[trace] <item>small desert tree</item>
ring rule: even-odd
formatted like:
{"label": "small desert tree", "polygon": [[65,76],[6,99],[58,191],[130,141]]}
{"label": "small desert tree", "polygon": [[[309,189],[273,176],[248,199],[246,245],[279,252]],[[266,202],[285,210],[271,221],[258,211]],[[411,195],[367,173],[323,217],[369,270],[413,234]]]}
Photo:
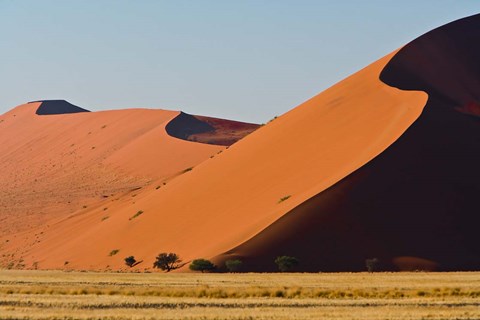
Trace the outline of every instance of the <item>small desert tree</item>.
{"label": "small desert tree", "polygon": [[240,271],[243,263],[241,260],[237,259],[233,260],[227,260],[225,263],[226,268],[231,272],[236,272]]}
{"label": "small desert tree", "polygon": [[380,271],[380,260],[377,258],[372,258],[370,259],[366,259],[365,262],[366,267],[368,272],[376,272]]}
{"label": "small desert tree", "polygon": [[168,272],[174,269],[175,269],[179,268],[181,260],[180,260],[178,255],[174,253],[160,253],[156,258],[156,260],[153,265],[154,268],[158,268],[164,271]]}
{"label": "small desert tree", "polygon": [[289,256],[280,256],[275,259],[275,263],[280,271],[285,272],[292,270],[294,267],[298,265],[299,261],[297,258]]}
{"label": "small desert tree", "polygon": [[137,262],[133,255],[128,257],[124,259],[126,265],[130,267],[134,267],[133,266]]}
{"label": "small desert tree", "polygon": [[211,271],[215,269],[215,265],[210,261],[205,259],[194,259],[189,266],[190,270],[195,271],[201,271],[202,273],[206,271]]}

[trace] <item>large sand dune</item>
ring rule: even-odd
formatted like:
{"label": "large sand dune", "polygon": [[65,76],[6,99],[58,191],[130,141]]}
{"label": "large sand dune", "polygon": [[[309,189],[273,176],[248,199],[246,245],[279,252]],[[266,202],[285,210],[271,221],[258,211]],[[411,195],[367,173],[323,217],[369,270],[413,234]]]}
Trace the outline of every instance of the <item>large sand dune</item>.
{"label": "large sand dune", "polygon": [[227,253],[240,256],[244,255],[254,268],[273,270],[271,262],[275,256],[287,253],[298,257],[306,263],[302,270],[362,270],[366,258],[379,257],[384,263],[384,269],[437,269],[441,270],[480,269],[480,261],[478,233],[476,229],[480,222],[477,199],[480,192],[480,127],[478,107],[480,99],[480,45],[480,15],[457,21],[428,33],[402,48],[388,63],[381,73],[381,80],[390,86],[405,90],[420,90],[428,93],[428,101],[421,115],[399,139],[377,157],[327,190],[318,194],[294,209],[252,239]]}
{"label": "large sand dune", "polygon": [[[165,126],[181,115],[175,111],[138,109],[91,112],[62,100],[34,102],[19,106],[0,116],[0,163],[2,168],[0,183],[0,227],[3,250],[5,244],[16,244],[15,239],[20,239],[15,248],[22,248],[28,243],[37,242],[31,228],[48,225],[57,219],[66,219],[72,214],[81,214],[99,206],[107,212],[110,202],[126,198],[132,200],[142,188],[152,185],[159,186],[222,150],[223,146],[194,143],[174,138],[166,133]],[[232,121],[216,119],[228,123]]]}
{"label": "large sand dune", "polygon": [[[172,121],[179,113],[160,112],[158,121],[145,110],[143,114],[141,135],[116,130],[115,137],[102,138],[102,130],[107,130],[115,112],[106,113],[87,128],[81,125],[89,113],[43,117],[62,117],[61,121],[48,120],[48,128],[59,126],[44,138],[41,164],[75,166],[71,176],[83,176],[82,161],[100,162],[106,174],[96,171],[99,194],[115,194],[112,198],[75,212],[67,217],[60,210],[54,219],[25,233],[10,233],[1,249],[7,256],[2,259],[3,264],[14,261],[28,267],[90,269],[123,269],[123,257],[133,255],[141,262],[135,268],[148,270],[159,252],[177,252],[185,262],[201,257],[214,259],[220,266],[225,259],[240,257],[248,270],[273,270],[275,256],[288,254],[300,258],[300,271],[363,270],[366,258],[379,257],[388,269],[479,269],[478,242],[474,234],[478,219],[475,213],[475,198],[479,193],[479,127],[478,114],[479,90],[478,45],[480,16],[473,16],[436,29],[344,80],[259,129],[228,148],[176,139],[166,134],[169,121],[177,138],[211,140],[208,135],[216,121],[200,123],[201,117],[182,117]],[[28,104],[1,117],[0,129],[11,135],[8,150],[14,150],[19,140],[24,145],[15,152],[24,152],[30,145],[33,133],[26,129],[40,121],[32,116]],[[104,149],[102,139],[129,140],[114,151],[97,159],[91,153],[95,150],[83,150],[79,159],[58,160],[68,149],[66,141],[52,153],[47,147],[62,137],[66,129],[77,132],[75,142],[85,148]],[[5,152],[0,159],[6,164],[15,159],[8,171],[13,177],[30,170],[32,159]],[[136,184],[144,187],[133,192],[99,188],[110,184],[109,169],[128,181],[150,181]],[[24,124],[14,127],[12,112],[19,114]],[[125,114],[126,122],[118,127],[129,127],[132,115]],[[19,194],[17,185],[1,187]],[[151,148],[159,138],[163,149]],[[120,250],[115,256],[108,255],[113,249]],[[78,121],[78,127],[71,127],[71,121]],[[74,194],[72,199],[88,199]],[[71,188],[81,185],[72,180]],[[189,130],[180,130],[188,124]],[[116,137],[125,132],[125,138]]]}

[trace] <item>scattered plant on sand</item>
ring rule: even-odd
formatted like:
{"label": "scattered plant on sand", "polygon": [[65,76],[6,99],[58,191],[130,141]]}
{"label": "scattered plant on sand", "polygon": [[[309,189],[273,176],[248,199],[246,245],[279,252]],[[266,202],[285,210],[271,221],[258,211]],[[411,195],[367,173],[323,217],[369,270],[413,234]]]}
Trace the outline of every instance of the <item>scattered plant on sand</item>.
{"label": "scattered plant on sand", "polygon": [[124,259],[126,265],[130,267],[133,267],[137,261],[136,260],[133,255],[128,257]]}
{"label": "scattered plant on sand", "polygon": [[281,199],[277,202],[280,203],[290,198],[291,196],[292,195],[287,195],[281,198],[279,198]]}
{"label": "scattered plant on sand", "polygon": [[228,271],[232,272],[236,272],[240,271],[243,263],[242,261],[238,259],[233,259],[235,260],[227,260],[225,263],[225,265]]}
{"label": "scattered plant on sand", "polygon": [[269,123],[277,119],[278,117],[279,116],[274,116],[274,118],[273,118],[266,123]]}
{"label": "scattered plant on sand", "polygon": [[299,260],[297,258],[289,256],[279,256],[274,261],[280,271],[283,272],[291,271],[293,268],[299,264]]}
{"label": "scattered plant on sand", "polygon": [[190,167],[185,169],[181,172],[182,174],[193,170],[193,167]]}
{"label": "scattered plant on sand", "polygon": [[181,261],[178,255],[174,253],[160,253],[156,258],[156,260],[153,265],[154,268],[158,268],[164,271],[168,272],[172,270],[176,269],[180,267],[180,263]]}
{"label": "scattered plant on sand", "polygon": [[142,214],[143,214],[143,211],[141,210],[139,210],[136,214],[129,218],[129,220],[132,220],[136,218]]}
{"label": "scattered plant on sand", "polygon": [[189,269],[193,271],[201,271],[202,273],[206,271],[211,271],[215,269],[215,265],[210,261],[205,259],[194,259],[189,266]]}
{"label": "scattered plant on sand", "polygon": [[120,250],[119,249],[116,249],[112,250],[109,254],[109,256],[113,256],[117,254]]}

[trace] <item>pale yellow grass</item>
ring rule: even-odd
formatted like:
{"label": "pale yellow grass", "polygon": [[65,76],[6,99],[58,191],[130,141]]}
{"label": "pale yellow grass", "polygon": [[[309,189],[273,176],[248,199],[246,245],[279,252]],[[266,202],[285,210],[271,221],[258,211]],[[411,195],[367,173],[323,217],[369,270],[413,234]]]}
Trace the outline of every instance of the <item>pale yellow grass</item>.
{"label": "pale yellow grass", "polygon": [[0,319],[373,319],[480,319],[480,273],[407,273],[269,274],[169,274],[157,273],[145,274],[123,273],[87,273],[52,271],[0,271]]}

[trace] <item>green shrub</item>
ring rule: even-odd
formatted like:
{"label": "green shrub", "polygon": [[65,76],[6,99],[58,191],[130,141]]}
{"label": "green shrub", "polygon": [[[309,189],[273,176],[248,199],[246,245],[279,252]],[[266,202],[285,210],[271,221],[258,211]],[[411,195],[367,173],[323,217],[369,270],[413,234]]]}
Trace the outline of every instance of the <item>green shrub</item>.
{"label": "green shrub", "polygon": [[160,253],[156,258],[156,260],[153,265],[154,268],[158,268],[164,271],[168,272],[174,269],[176,269],[180,267],[179,263],[180,264],[181,260],[180,260],[178,255],[174,253]]}
{"label": "green shrub", "polygon": [[194,259],[189,266],[189,269],[193,271],[201,271],[202,273],[206,271],[211,271],[215,269],[215,265],[210,261],[205,259]]}
{"label": "green shrub", "polygon": [[238,259],[233,259],[235,260],[227,260],[225,263],[226,268],[231,272],[236,272],[240,271],[243,263],[242,261]]}
{"label": "green shrub", "polygon": [[366,259],[365,262],[366,267],[368,272],[376,272],[380,271],[381,267],[380,266],[380,260],[377,258],[372,258],[370,259]]}
{"label": "green shrub", "polygon": [[280,271],[285,272],[290,271],[296,266],[299,264],[299,260],[297,258],[289,256],[280,256],[275,259],[275,263]]}
{"label": "green shrub", "polygon": [[128,257],[124,259],[126,265],[130,267],[133,267],[137,261],[136,260],[133,255]]}
{"label": "green shrub", "polygon": [[120,250],[119,249],[116,249],[112,250],[109,254],[109,256],[113,256],[117,254]]}

